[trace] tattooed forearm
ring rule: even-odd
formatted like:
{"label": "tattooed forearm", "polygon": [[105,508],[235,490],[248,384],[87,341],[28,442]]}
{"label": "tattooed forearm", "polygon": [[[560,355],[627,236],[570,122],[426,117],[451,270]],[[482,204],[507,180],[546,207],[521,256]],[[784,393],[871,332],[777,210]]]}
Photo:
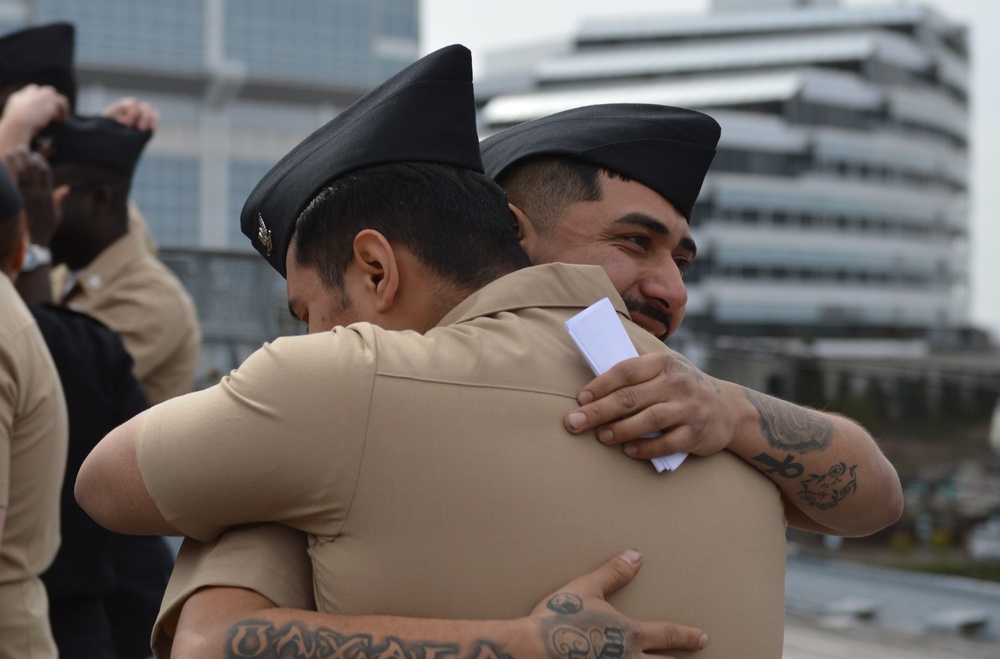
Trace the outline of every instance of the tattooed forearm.
{"label": "tattooed forearm", "polygon": [[454,659],[461,655],[463,659],[513,659],[495,644],[487,641],[478,641],[469,652],[463,654],[457,644],[420,641],[404,641],[393,636],[377,642],[367,634],[343,635],[329,628],[312,628],[299,622],[291,622],[281,626],[262,620],[243,620],[231,626],[224,656],[232,658],[275,659]]}
{"label": "tattooed forearm", "polygon": [[750,402],[758,412],[761,432],[771,447],[787,451],[805,453],[816,450],[823,450],[829,446],[834,432],[833,424],[819,413],[754,391],[744,387],[743,391]]}

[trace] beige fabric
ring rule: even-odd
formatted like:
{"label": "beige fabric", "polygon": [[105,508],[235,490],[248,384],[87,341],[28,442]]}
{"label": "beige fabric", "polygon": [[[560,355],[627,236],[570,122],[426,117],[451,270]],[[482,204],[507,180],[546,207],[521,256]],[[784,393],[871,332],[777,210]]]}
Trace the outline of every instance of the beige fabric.
{"label": "beige fabric", "polygon": [[[627,546],[639,548],[646,557],[640,578],[612,600],[629,614],[697,625],[708,631],[712,643],[697,657],[781,657],[784,611],[785,524],[778,491],[770,481],[729,453],[690,459],[676,472],[659,476],[648,462],[631,460],[587,437],[573,437],[562,428],[562,416],[575,405],[575,392],[593,377],[563,328],[563,321],[599,298],[609,296],[624,316],[623,304],[600,267],[551,264],[514,273],[473,294],[428,334],[384,331],[363,323],[317,335],[283,338],[263,347],[216,387],[157,406],[139,430],[138,457],[145,483],[163,514],[185,534],[208,540],[230,525],[267,520],[281,521],[309,533],[319,610],[340,613],[377,613],[432,617],[510,617],[526,614],[543,595]],[[641,353],[662,345],[634,324],[625,323]]]}
{"label": "beige fabric", "polygon": [[36,577],[32,577],[7,583],[0,583],[0,659],[56,659],[58,653],[50,627],[48,615],[48,600],[44,584]]}
{"label": "beige fabric", "polygon": [[148,253],[139,236],[128,233],[108,247],[81,272],[70,290],[63,295],[68,276],[64,268],[53,274],[54,297],[62,304],[95,317],[120,335],[134,362],[134,373],[148,399],[155,404],[192,390],[200,342],[200,332],[194,303],[175,275],[155,257]]}
{"label": "beige fabric", "polygon": [[211,543],[203,543],[187,538],[180,549],[152,635],[151,645],[157,658],[170,657],[171,642],[183,603],[198,589],[208,586],[249,587],[283,607],[314,610],[315,606],[312,589],[312,572],[307,553],[307,540],[303,533],[282,525],[268,524],[231,529]]}
{"label": "beige fabric", "polygon": [[154,238],[144,215],[135,203],[129,199],[127,208],[128,210],[128,231],[139,238],[139,241],[149,254],[156,255],[160,250]]}
{"label": "beige fabric", "polygon": [[6,518],[0,543],[0,659],[55,657],[55,650],[48,626],[45,590],[37,576],[52,563],[59,544],[59,497],[66,463],[68,423],[63,394],[56,370],[38,327],[8,278],[0,274],[0,506],[6,507]]}

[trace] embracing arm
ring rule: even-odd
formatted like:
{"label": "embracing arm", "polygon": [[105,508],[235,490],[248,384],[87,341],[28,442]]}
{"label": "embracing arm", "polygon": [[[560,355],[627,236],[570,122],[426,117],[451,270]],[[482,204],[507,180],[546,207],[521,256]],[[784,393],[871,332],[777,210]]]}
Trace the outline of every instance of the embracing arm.
{"label": "embracing arm", "polygon": [[698,629],[665,623],[636,621],[622,615],[603,600],[627,584],[640,569],[641,557],[630,549],[546,597],[527,617],[506,621],[439,620],[386,616],[345,616],[274,607],[269,600],[252,591],[238,588],[205,588],[188,599],[181,612],[171,655],[199,659],[246,657],[295,659],[316,656],[352,656],[364,659],[567,659],[598,659],[607,655],[625,659],[639,659],[647,651],[674,649],[696,650],[707,645],[707,636]]}
{"label": "embracing arm", "polygon": [[[566,415],[566,426],[575,433],[598,428],[598,438],[605,444],[622,444],[630,457],[647,458],[684,451],[703,456],[723,450],[729,450],[770,478],[781,491],[789,523],[797,528],[835,535],[854,536],[869,535],[895,522],[902,513],[902,490],[897,473],[865,429],[848,418],[800,406],[706,375],[675,351],[666,349],[623,362],[586,386],[577,397],[582,406]],[[643,436],[663,430],[660,436],[642,440]]]}
{"label": "embracing arm", "polygon": [[148,411],[134,417],[111,432],[96,446],[81,465],[75,485],[75,495],[80,507],[99,524],[109,530],[120,533],[139,535],[175,535],[179,533],[164,517],[147,490],[140,473],[136,451],[136,439],[141,421]]}

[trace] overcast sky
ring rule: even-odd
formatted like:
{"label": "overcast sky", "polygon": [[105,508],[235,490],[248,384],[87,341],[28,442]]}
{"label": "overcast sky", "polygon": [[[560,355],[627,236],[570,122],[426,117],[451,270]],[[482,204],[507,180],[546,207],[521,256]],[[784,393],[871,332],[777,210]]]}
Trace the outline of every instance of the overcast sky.
{"label": "overcast sky", "polygon": [[[1000,64],[1000,0],[926,0],[912,3],[932,6],[947,17],[971,25],[972,57],[972,112],[971,249],[972,297],[971,314],[974,324],[989,329],[1000,340],[1000,220],[995,212],[1000,206],[1000,87],[996,66]],[[484,67],[482,54],[493,50],[550,40],[567,39],[575,33],[585,18],[620,16],[705,13],[708,9],[709,0],[594,0],[421,0],[421,52],[425,53],[452,43],[461,43],[472,49],[476,77],[489,72]],[[893,4],[891,0],[842,0],[845,5]]]}

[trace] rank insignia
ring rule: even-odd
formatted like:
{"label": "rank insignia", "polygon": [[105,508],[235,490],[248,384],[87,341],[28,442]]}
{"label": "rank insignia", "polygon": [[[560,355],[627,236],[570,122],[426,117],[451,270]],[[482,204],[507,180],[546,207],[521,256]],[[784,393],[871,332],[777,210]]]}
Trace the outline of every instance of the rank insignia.
{"label": "rank insignia", "polygon": [[266,251],[266,256],[270,256],[273,247],[272,245],[271,230],[268,229],[261,214],[258,214],[258,239]]}

